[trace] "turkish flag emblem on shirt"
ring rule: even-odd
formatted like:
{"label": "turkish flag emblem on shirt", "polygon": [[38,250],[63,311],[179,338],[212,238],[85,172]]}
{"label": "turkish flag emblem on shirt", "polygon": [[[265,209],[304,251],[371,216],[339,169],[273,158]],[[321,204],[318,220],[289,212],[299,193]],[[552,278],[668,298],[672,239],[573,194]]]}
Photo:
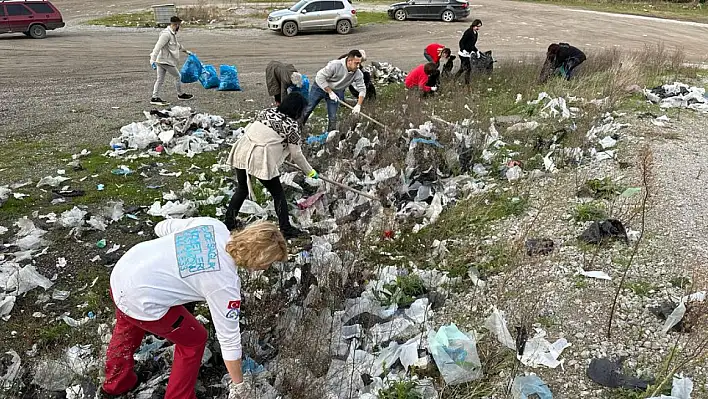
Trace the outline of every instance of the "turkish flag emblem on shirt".
{"label": "turkish flag emblem on shirt", "polygon": [[241,300],[235,300],[233,301],[229,301],[228,304],[228,309],[240,309]]}

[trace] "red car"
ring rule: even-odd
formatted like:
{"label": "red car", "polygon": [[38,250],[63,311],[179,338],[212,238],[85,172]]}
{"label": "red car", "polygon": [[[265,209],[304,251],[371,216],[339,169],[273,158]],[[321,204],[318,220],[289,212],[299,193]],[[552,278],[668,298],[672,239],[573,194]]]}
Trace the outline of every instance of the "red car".
{"label": "red car", "polygon": [[46,31],[60,28],[65,26],[61,14],[55,6],[48,1],[38,0],[0,0],[0,34],[5,33],[17,33],[21,32],[32,38],[41,39],[46,37]]}

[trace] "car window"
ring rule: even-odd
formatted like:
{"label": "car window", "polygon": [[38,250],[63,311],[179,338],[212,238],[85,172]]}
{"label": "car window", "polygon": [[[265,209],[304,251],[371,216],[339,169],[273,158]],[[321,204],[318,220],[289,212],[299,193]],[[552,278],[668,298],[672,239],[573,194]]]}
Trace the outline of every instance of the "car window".
{"label": "car window", "polygon": [[48,4],[42,3],[28,3],[30,4],[25,4],[36,13],[41,14],[49,14],[54,12],[54,10]]}
{"label": "car window", "polygon": [[324,2],[316,1],[309,4],[305,7],[305,10],[308,12],[317,12],[322,11],[322,6]]}
{"label": "car window", "polygon": [[0,16],[5,16],[5,14],[4,5],[0,4]]}
{"label": "car window", "polygon": [[345,8],[344,4],[340,1],[325,1],[325,6],[324,4],[323,10],[340,10]]}
{"label": "car window", "polygon": [[290,10],[296,12],[300,10],[301,8],[307,4],[309,0],[301,0],[292,7],[291,6]]}
{"label": "car window", "polygon": [[7,12],[9,16],[11,16],[32,15],[31,11],[22,5],[20,4],[6,4]]}

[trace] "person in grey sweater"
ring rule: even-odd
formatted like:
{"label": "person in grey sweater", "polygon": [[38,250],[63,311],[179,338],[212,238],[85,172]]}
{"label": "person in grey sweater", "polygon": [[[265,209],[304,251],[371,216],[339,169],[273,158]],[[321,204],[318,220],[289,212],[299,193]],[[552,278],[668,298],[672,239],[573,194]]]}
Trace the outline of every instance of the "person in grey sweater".
{"label": "person in grey sweater", "polygon": [[158,40],[150,56],[150,63],[153,69],[157,71],[157,77],[150,102],[154,105],[168,105],[168,103],[162,100],[159,96],[159,92],[164,81],[165,75],[168,73],[176,79],[175,87],[180,100],[189,100],[193,98],[193,95],[185,93],[181,90],[180,73],[178,68],[179,62],[179,50],[189,55],[193,54],[184,48],[177,40],[176,35],[180,28],[182,20],[178,17],[173,15],[170,20],[170,25],[162,31]]}
{"label": "person in grey sweater", "polygon": [[362,103],[366,96],[366,86],[364,82],[363,74],[359,67],[362,61],[363,55],[359,50],[352,50],[348,53],[346,58],[338,59],[331,61],[323,68],[318,71],[315,80],[315,84],[311,86],[309,96],[308,106],[304,116],[303,123],[306,123],[311,114],[322,99],[326,100],[328,119],[328,131],[337,130],[336,121],[336,114],[338,109],[339,101],[344,101],[344,91],[351,85],[359,92],[358,101],[352,112],[356,115],[360,112]]}

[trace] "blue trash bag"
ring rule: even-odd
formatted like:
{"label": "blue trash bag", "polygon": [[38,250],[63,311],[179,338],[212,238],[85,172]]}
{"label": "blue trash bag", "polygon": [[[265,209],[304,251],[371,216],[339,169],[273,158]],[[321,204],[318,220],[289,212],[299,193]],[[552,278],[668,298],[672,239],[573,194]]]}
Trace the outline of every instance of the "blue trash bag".
{"label": "blue trash bag", "polygon": [[220,91],[241,91],[238,75],[238,72],[235,66],[225,65],[220,65],[220,83],[218,89]]}
{"label": "blue trash bag", "polygon": [[199,78],[200,83],[202,84],[205,89],[209,89],[219,87],[220,82],[219,77],[216,70],[214,66],[210,65],[204,65],[203,70]]}
{"label": "blue trash bag", "polygon": [[202,63],[195,54],[190,54],[183,65],[181,72],[181,83],[193,83],[198,81],[203,69]]}
{"label": "blue trash bag", "polygon": [[309,97],[310,83],[309,79],[303,73],[302,78],[302,87],[298,87],[294,85],[289,88],[289,93],[297,92],[301,94],[305,97],[307,101]]}

